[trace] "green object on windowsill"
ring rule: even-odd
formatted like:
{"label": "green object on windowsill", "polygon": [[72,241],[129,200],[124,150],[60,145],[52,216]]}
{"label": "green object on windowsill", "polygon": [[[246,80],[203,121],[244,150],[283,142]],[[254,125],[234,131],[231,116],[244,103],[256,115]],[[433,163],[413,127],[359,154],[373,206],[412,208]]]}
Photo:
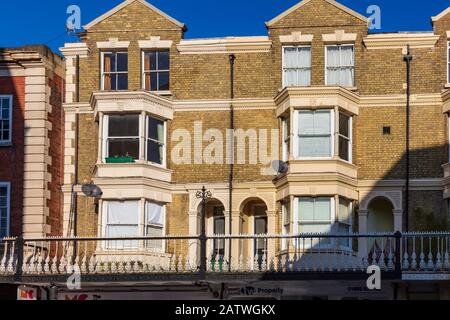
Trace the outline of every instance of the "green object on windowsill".
{"label": "green object on windowsill", "polygon": [[135,161],[136,160],[132,157],[109,157],[107,158],[106,159],[106,163],[109,164],[126,163],[134,163]]}

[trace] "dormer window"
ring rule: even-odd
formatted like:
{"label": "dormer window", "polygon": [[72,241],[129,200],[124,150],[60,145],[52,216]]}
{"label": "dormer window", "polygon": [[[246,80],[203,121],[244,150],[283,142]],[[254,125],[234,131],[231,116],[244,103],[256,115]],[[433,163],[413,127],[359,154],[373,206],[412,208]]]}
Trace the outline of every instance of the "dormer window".
{"label": "dormer window", "polygon": [[102,90],[109,90],[113,91],[118,90],[128,90],[128,53],[125,51],[106,51],[101,53],[102,59],[102,76],[101,80],[102,84]]}
{"label": "dormer window", "polygon": [[149,50],[143,52],[143,86],[145,90],[150,91],[168,91],[170,88],[169,84],[170,82],[170,59],[169,50]]}
{"label": "dormer window", "polygon": [[354,57],[354,45],[331,45],[326,47],[326,85],[332,86],[353,87],[354,85],[355,72]]}
{"label": "dormer window", "polygon": [[283,87],[288,87],[309,86],[311,83],[311,46],[284,46],[283,49]]}

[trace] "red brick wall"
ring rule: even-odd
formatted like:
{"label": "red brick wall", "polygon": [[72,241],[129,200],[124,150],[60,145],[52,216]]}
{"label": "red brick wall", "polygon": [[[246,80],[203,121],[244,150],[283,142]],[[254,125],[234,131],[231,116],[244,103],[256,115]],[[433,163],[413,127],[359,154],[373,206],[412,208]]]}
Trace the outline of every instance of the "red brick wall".
{"label": "red brick wall", "polygon": [[11,183],[11,200],[10,235],[17,235],[21,233],[23,199],[24,145],[24,125],[25,103],[25,77],[0,77],[0,94],[9,94],[13,95],[13,134],[12,139],[13,145],[9,147],[0,147],[0,181],[6,181]]}
{"label": "red brick wall", "polygon": [[50,103],[52,106],[52,112],[48,116],[49,121],[52,123],[52,129],[48,134],[50,141],[49,155],[52,157],[52,165],[47,168],[52,177],[51,183],[48,184],[48,189],[51,194],[51,200],[46,201],[50,212],[47,222],[47,224],[51,226],[51,236],[61,236],[63,232],[62,220],[62,194],[61,189],[63,182],[63,170],[64,162],[63,158],[64,152],[64,142],[63,138],[64,132],[62,102],[62,96],[64,89],[63,80],[55,74],[52,79],[49,79],[49,85],[51,89],[50,96]]}

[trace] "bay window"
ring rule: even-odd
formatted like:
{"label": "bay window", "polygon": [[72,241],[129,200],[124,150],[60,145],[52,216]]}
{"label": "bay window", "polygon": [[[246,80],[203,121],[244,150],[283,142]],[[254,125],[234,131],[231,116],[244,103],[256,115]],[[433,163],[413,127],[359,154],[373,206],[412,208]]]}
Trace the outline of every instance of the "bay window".
{"label": "bay window", "polygon": [[333,46],[326,46],[326,85],[336,85],[346,87],[354,87],[354,74],[355,70],[354,63],[354,45],[335,45]]}
{"label": "bay window", "polygon": [[156,50],[152,51],[143,51],[143,86],[145,90],[150,91],[165,91],[169,90],[170,76],[170,55],[169,50]]}
{"label": "bay window", "polygon": [[101,52],[102,78],[101,77],[102,84],[102,90],[128,90],[128,53],[121,51],[113,51],[109,52]]}
{"label": "bay window", "polygon": [[320,110],[314,111],[310,110],[304,111],[303,110],[298,112],[298,156],[301,158],[327,158],[332,157],[332,129],[333,125],[332,116],[332,110]]}
{"label": "bay window", "polygon": [[0,145],[6,145],[11,144],[12,140],[12,96],[0,95]]}
{"label": "bay window", "polygon": [[[340,159],[352,163],[352,123],[353,125],[352,117],[336,109],[302,110],[294,111],[295,120],[294,123],[294,156],[297,159]],[[288,152],[290,143],[289,130],[289,121],[282,119],[283,153],[283,160],[286,161],[290,158]]]}
{"label": "bay window", "polygon": [[[144,213],[141,206],[143,200],[129,200],[125,201],[103,201],[103,233],[105,238],[130,238],[147,236],[148,237],[162,237],[165,233],[165,209],[164,205],[155,202],[145,201]],[[112,240],[107,242],[104,249],[136,249],[140,247],[140,241],[136,240]],[[164,250],[164,240],[147,240],[145,244],[145,249],[158,250]]]}
{"label": "bay window", "polygon": [[[294,200],[294,208],[293,213],[295,224],[295,230],[292,231],[295,234],[326,234],[349,235],[352,231],[352,220],[353,204],[351,200],[337,196],[322,196],[318,197],[296,197]],[[320,245],[334,245],[343,248],[347,248],[351,247],[351,242],[349,238],[342,238],[334,239],[324,238],[320,240]],[[319,239],[312,239],[310,243],[305,243],[305,245],[319,245]],[[289,211],[289,206],[284,204],[283,213],[283,217],[289,216],[285,212]],[[289,234],[291,230],[286,228],[286,221],[284,221],[283,234]]]}
{"label": "bay window", "polygon": [[283,87],[298,86],[309,86],[311,83],[311,47],[283,47]]}
{"label": "bay window", "polygon": [[6,182],[0,182],[0,239],[9,236],[10,208],[10,184]]}
{"label": "bay window", "polygon": [[[113,163],[113,160],[124,159],[128,162],[132,162],[136,161],[147,162],[162,166],[166,166],[166,122],[143,113],[139,114],[105,114],[103,120],[103,139],[104,143],[103,152],[105,160]],[[127,160],[132,159],[132,161]]]}

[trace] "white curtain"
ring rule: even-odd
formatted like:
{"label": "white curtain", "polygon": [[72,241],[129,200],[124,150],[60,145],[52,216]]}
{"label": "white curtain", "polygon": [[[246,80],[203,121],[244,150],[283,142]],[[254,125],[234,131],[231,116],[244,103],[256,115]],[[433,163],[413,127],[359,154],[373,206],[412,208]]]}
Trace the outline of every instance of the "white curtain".
{"label": "white curtain", "polygon": [[147,202],[147,223],[153,225],[164,227],[165,222],[164,211],[164,206],[156,203],[151,202]]}
{"label": "white curtain", "polygon": [[331,47],[327,47],[327,85],[337,85],[339,84],[339,80],[340,70],[339,71],[340,63],[340,52],[339,47],[335,46]]}
{"label": "white curtain", "polygon": [[331,46],[327,48],[327,85],[354,86],[354,50],[353,46]]}
{"label": "white curtain", "polygon": [[[350,234],[351,230],[351,215],[352,209],[351,202],[348,200],[340,198],[339,201],[338,225],[338,234],[344,235],[349,234]],[[341,246],[348,247],[350,246],[350,239],[346,238],[342,238],[338,241]]]}
{"label": "white curtain", "polygon": [[[299,230],[300,233],[331,233],[331,222],[326,222],[331,220],[331,207],[332,203],[330,198],[298,198],[299,222],[300,223]],[[328,243],[328,240],[322,240],[321,243]]]}
{"label": "white curtain", "polygon": [[330,221],[331,219],[331,199],[329,198],[316,198],[315,200],[314,215],[314,220],[317,221]]}
{"label": "white curtain", "polygon": [[299,217],[300,221],[306,222],[309,221],[309,222],[314,221],[314,199],[312,198],[300,198],[298,207],[299,209]]}
{"label": "white curtain", "polygon": [[[122,202],[114,201],[108,201],[107,207],[106,237],[116,238],[125,237],[135,237],[139,236],[139,201],[126,201]],[[137,246],[138,242],[136,241],[111,241],[108,245],[109,248],[125,248],[123,247],[133,248]]]}
{"label": "white curtain", "polygon": [[328,109],[327,111],[303,111],[299,112],[299,157],[327,157],[331,156],[331,113]]}
{"label": "white curtain", "polygon": [[[153,202],[147,202],[146,207],[146,235],[149,237],[162,237],[163,235],[165,223],[165,213],[164,206]],[[163,240],[148,240],[146,244],[146,248],[157,250],[162,250],[163,246]]]}
{"label": "white curtain", "polygon": [[311,52],[310,48],[306,47],[288,47],[284,49],[284,78],[285,86],[306,86],[310,85],[311,79]]}
{"label": "white curtain", "polygon": [[341,49],[341,62],[342,66],[340,74],[340,82],[342,86],[353,86],[354,84],[354,59],[353,46],[342,46]]}
{"label": "white curtain", "polygon": [[341,222],[346,224],[350,224],[351,220],[351,205],[350,201],[344,199],[340,199],[339,204],[339,213],[338,218],[340,223]]}

